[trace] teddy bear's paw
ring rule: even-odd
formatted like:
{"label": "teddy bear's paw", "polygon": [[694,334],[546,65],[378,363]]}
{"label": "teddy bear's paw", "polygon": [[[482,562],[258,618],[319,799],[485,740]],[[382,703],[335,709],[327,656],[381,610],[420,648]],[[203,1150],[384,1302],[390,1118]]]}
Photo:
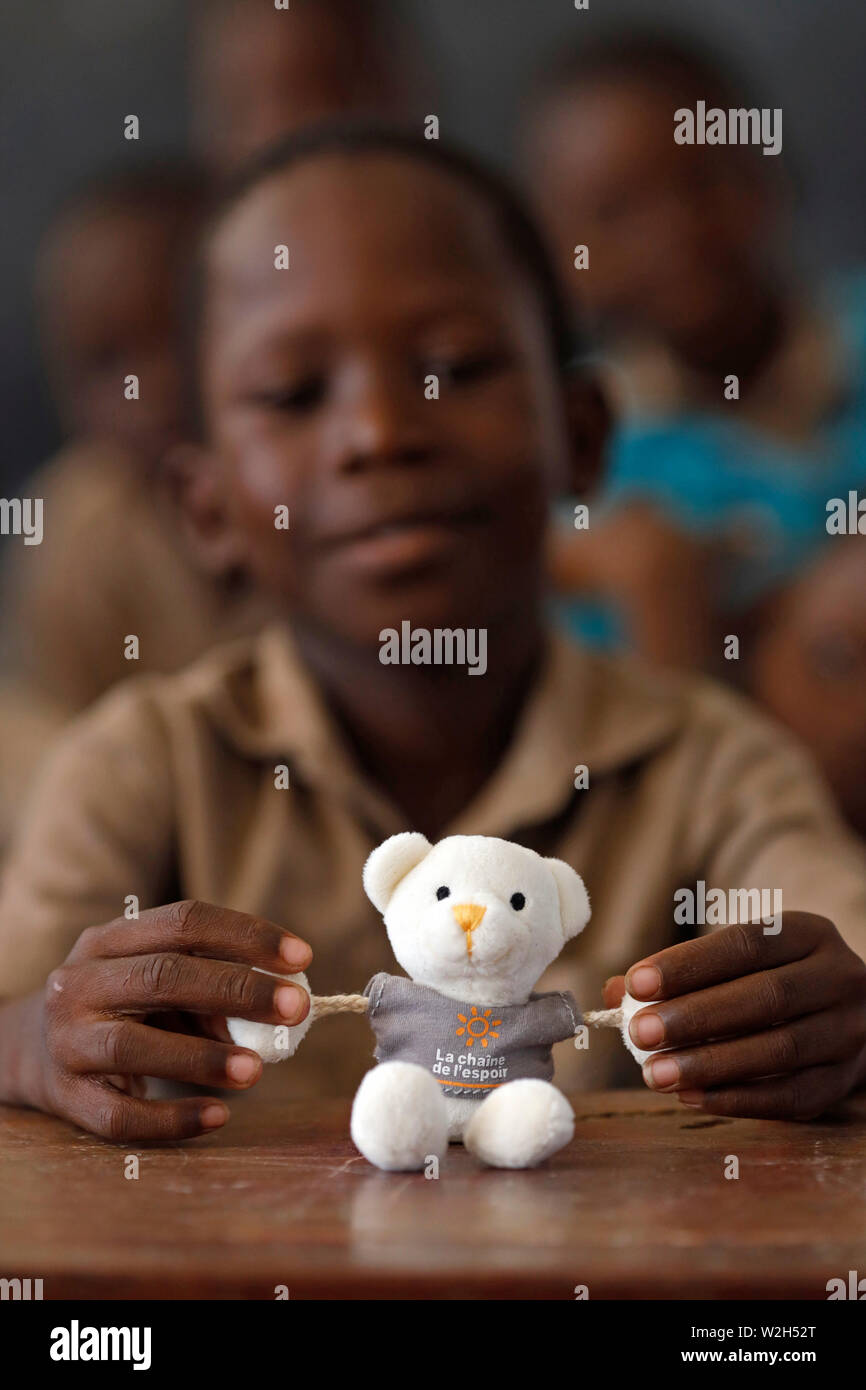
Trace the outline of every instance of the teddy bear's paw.
{"label": "teddy bear's paw", "polygon": [[444,1098],[433,1076],[423,1068],[413,1063],[394,1061],[380,1064],[364,1076],[354,1100],[351,1119],[351,1136],[356,1146],[369,1162],[385,1171],[420,1171],[431,1157],[442,1158],[448,1145],[448,1123]]}
{"label": "teddy bear's paw", "polygon": [[486,1097],[464,1133],[465,1148],[488,1166],[503,1168],[521,1169],[537,1166],[569,1142],[573,1136],[574,1118],[572,1108],[562,1093],[550,1083],[538,1079],[524,1078],[506,1084]]}
{"label": "teddy bear's paw", "polygon": [[[304,1019],[297,1025],[274,1025],[238,1018],[230,1018],[226,1020],[228,1030],[233,1042],[238,1046],[254,1050],[265,1063],[274,1063],[282,1061],[294,1054],[312,1023],[314,1015],[311,1007]],[[306,976],[302,971],[289,976],[273,978],[284,978],[301,987],[310,995],[310,987]]]}
{"label": "teddy bear's paw", "polygon": [[656,1048],[650,1051],[641,1050],[632,1040],[629,1029],[632,1018],[640,1010],[651,1007],[651,1001],[638,1001],[625,992],[621,1005],[622,1015],[621,1034],[624,1044],[641,1068],[649,1058],[664,1049]]}

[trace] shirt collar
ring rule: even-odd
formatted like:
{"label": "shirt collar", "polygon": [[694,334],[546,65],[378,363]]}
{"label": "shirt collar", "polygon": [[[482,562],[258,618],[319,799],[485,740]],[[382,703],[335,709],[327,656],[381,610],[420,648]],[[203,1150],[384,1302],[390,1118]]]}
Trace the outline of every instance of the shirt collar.
{"label": "shirt collar", "polygon": [[[550,632],[542,666],[498,769],[444,834],[483,834],[507,836],[517,827],[542,823],[561,813],[573,796],[576,766],[587,766],[591,783],[647,756],[676,733],[684,721],[683,696],[676,681],[626,661],[585,652],[561,634]],[[264,630],[255,641],[250,660],[229,662],[222,679],[212,684],[206,702],[210,718],[236,750],[254,759],[286,761],[306,783],[343,797],[384,836],[406,828],[405,817],[364,777],[285,627],[277,624]]]}

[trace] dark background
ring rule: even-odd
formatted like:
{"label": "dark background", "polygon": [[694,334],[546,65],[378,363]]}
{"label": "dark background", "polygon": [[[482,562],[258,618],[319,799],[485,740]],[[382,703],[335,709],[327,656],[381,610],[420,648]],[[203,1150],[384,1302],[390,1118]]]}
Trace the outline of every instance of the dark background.
{"label": "dark background", "polygon": [[[575,11],[572,0],[388,0],[391,7],[416,25],[431,88],[438,83],[435,109],[445,135],[461,137],[501,163],[510,160],[522,92],[533,65],[556,48],[610,23],[669,23],[709,41],[754,80],[760,105],[783,107],[785,156],[795,167],[803,193],[795,230],[796,250],[808,266],[823,268],[866,259],[866,164],[862,112],[866,8],[861,0],[659,0],[637,6],[630,0],[590,0],[589,11]],[[31,309],[33,250],[58,199],[83,176],[119,159],[146,158],[185,143],[185,0],[4,0],[0,13],[0,124],[2,128],[2,256],[0,260],[0,417],[2,424],[0,491],[5,495],[57,446],[56,426],[40,380]],[[122,121],[128,112],[141,117],[142,137],[137,146],[122,139]]]}

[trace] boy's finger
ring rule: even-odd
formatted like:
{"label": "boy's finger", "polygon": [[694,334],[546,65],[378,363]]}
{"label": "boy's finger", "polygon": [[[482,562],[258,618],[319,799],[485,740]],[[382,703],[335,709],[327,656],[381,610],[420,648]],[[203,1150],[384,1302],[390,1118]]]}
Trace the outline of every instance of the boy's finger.
{"label": "boy's finger", "polygon": [[149,1101],[132,1097],[97,1079],[81,1078],[76,1085],[69,1102],[65,1104],[65,1116],[85,1129],[117,1144],[141,1141],[174,1141],[198,1137],[222,1126],[229,1117],[228,1107],[221,1101],[212,1097],[198,1097],[173,1100]]}
{"label": "boy's finger", "polygon": [[779,931],[769,934],[762,923],[747,923],[718,928],[709,935],[675,945],[646,958],[631,967],[625,977],[627,990],[635,999],[671,998],[769,968],[799,960],[811,953],[829,933],[836,933],[833,924],[826,919],[809,913],[784,912]]}
{"label": "boy's finger", "polygon": [[304,970],[313,957],[308,944],[270,921],[233,910],[192,900],[142,911],[137,919],[118,918],[105,925],[90,928],[82,933],[68,959],[69,963],[98,958],[136,955],[159,951],[174,951],[239,962],[283,973]]}
{"label": "boy's finger", "polygon": [[744,1037],[716,1041],[692,1050],[677,1050],[648,1059],[643,1068],[644,1081],[652,1090],[673,1091],[726,1087],[741,1081],[787,1075],[808,1067],[843,1061],[857,1054],[866,1044],[866,1023],[861,1005],[852,1005],[845,1009],[831,1009]]}
{"label": "boy's finger", "polygon": [[625,976],[615,976],[607,980],[603,987],[603,1000],[605,1008],[612,1009],[617,1008],[621,1005],[625,990]]}
{"label": "boy's finger", "polygon": [[146,1078],[129,1075],[109,1074],[106,1078],[114,1087],[131,1095],[144,1098],[147,1093],[147,1085]]}
{"label": "boy's finger", "polygon": [[275,1024],[296,1024],[309,1012],[309,996],[303,988],[238,964],[185,955],[163,953],[94,961],[85,967],[68,965],[55,972],[51,980],[60,985],[57,1008],[62,1018],[65,994],[75,1006],[82,1005],[98,1014],[151,1013],[180,1010],[188,1013],[237,1017]]}
{"label": "boy's finger", "polygon": [[77,1029],[75,1036],[65,1040],[63,1049],[64,1065],[73,1072],[134,1077],[152,1076],[211,1087],[244,1089],[259,1079],[263,1063],[254,1052],[204,1038],[162,1031],[127,1018],[98,1020],[85,1030]]}
{"label": "boy's finger", "polygon": [[814,959],[807,958],[776,970],[761,971],[696,992],[648,1005],[633,1016],[628,1027],[632,1041],[643,1050],[704,1044],[712,1039],[763,1031],[768,1027],[829,1008],[844,998],[848,991],[850,973],[844,957],[826,961],[819,967]]}
{"label": "boy's finger", "polygon": [[207,1036],[226,1043],[232,1043],[232,1038],[228,1026],[227,1016],[221,1015],[199,1015],[197,1020],[202,1032]]}
{"label": "boy's finger", "polygon": [[232,1043],[233,1039],[227,1025],[228,1021],[224,1015],[191,1014],[178,1010],[166,1012],[154,1012],[147,1015],[144,1020],[150,1027],[166,1032],[199,1037],[204,1036],[225,1043]]}
{"label": "boy's finger", "polygon": [[808,1068],[783,1078],[763,1080],[728,1088],[714,1090],[679,1092],[678,1100],[705,1113],[753,1118],[792,1120],[812,1120],[849,1093],[852,1082],[852,1063],[846,1062]]}

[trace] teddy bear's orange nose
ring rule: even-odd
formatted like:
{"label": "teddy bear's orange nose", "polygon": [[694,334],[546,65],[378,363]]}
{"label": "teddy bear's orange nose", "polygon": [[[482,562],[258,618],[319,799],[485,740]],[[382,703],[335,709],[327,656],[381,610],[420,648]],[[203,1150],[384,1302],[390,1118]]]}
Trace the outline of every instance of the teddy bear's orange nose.
{"label": "teddy bear's orange nose", "polygon": [[457,923],[466,934],[467,954],[472,955],[472,933],[480,923],[486,912],[486,907],[466,903],[453,906],[452,910]]}

